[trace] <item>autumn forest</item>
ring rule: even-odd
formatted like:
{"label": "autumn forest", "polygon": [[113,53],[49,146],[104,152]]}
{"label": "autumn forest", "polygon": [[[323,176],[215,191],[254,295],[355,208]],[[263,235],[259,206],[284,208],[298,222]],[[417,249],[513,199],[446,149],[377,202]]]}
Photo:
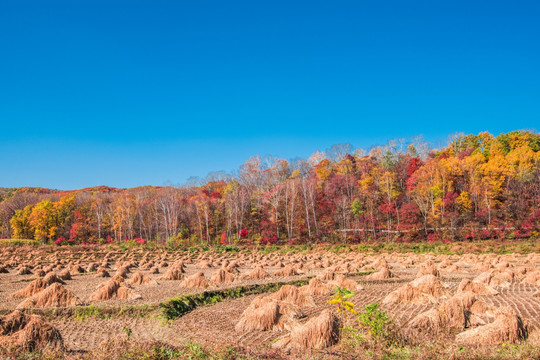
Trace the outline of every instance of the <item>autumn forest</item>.
{"label": "autumn forest", "polygon": [[529,131],[513,131],[495,137],[488,133],[450,136],[447,147],[434,149],[421,139],[389,141],[386,145],[374,147],[368,151],[356,150],[347,144],[334,146],[325,152],[316,152],[307,159],[286,160],[270,156],[249,158],[233,175],[219,172],[182,186],[147,186],[125,189],[102,186],[72,191],[65,191],[40,188],[0,188],[0,238],[32,239],[57,245],[121,241],[169,243],[187,246],[220,244],[351,243],[367,241],[387,241],[406,242],[415,241],[446,242],[487,239],[528,238],[537,236],[540,229],[540,134]]}

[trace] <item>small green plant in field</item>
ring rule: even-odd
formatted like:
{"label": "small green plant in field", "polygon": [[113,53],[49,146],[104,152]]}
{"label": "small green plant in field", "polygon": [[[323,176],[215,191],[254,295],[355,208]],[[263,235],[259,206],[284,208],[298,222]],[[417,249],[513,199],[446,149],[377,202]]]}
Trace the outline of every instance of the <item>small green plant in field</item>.
{"label": "small green plant in field", "polygon": [[129,340],[132,334],[132,329],[130,327],[124,326],[123,326],[122,330],[126,335],[127,339]]}
{"label": "small green plant in field", "polygon": [[87,317],[96,318],[101,318],[103,319],[111,316],[105,315],[100,307],[94,305],[90,305],[86,307],[80,307],[76,308],[75,315],[75,319],[78,321],[85,321]]}
{"label": "small green plant in field", "polygon": [[[356,315],[355,304],[347,300],[356,294],[354,292],[347,289],[336,286],[335,289],[336,292],[332,295],[332,299],[328,301],[328,304],[335,305],[337,306],[337,313],[343,312],[347,319],[347,315]],[[365,341],[365,339],[362,334],[358,329],[351,325],[349,324],[342,327],[343,335],[346,344],[349,348],[354,349],[361,343]]]}
{"label": "small green plant in field", "polygon": [[[391,325],[393,321],[380,307],[378,303],[369,304],[364,306],[364,311],[358,313],[355,309],[355,304],[348,300],[356,294],[352,291],[336,286],[332,298],[327,304],[336,305],[338,313],[342,312],[345,316],[345,325],[342,329],[344,338],[348,347],[354,350],[359,345],[367,340],[364,335],[366,331],[370,335],[371,339],[379,341],[381,340],[386,341],[390,340]],[[353,321],[346,318],[351,315],[357,315]]]}
{"label": "small green plant in field", "polygon": [[205,358],[206,356],[205,352],[202,346],[199,344],[193,342],[189,342],[187,345],[188,348],[191,353],[197,358]]}
{"label": "small green plant in field", "polygon": [[366,339],[360,330],[351,325],[347,325],[342,328],[344,344],[345,344],[347,348],[354,350],[355,349],[361,344],[366,341]]}
{"label": "small green plant in field", "polygon": [[516,345],[509,343],[503,343],[497,348],[496,352],[502,356],[505,356],[510,358],[512,357],[516,357],[519,352],[520,348],[518,345]]}
{"label": "small green plant in field", "polygon": [[394,320],[387,316],[385,312],[381,310],[378,303],[372,303],[364,306],[364,311],[358,315],[357,321],[365,327],[371,336],[376,339],[386,339],[389,335],[389,328],[393,321]]}
{"label": "small green plant in field", "polygon": [[332,299],[328,301],[328,304],[335,305],[337,306],[337,312],[346,311],[352,314],[358,314],[354,309],[355,304],[347,300],[356,294],[348,289],[337,286],[335,287],[336,293],[332,297]]}
{"label": "small green plant in field", "polygon": [[267,254],[278,251],[279,249],[279,248],[276,244],[272,244],[270,245],[265,245],[264,247],[260,247],[258,251],[262,253]]}

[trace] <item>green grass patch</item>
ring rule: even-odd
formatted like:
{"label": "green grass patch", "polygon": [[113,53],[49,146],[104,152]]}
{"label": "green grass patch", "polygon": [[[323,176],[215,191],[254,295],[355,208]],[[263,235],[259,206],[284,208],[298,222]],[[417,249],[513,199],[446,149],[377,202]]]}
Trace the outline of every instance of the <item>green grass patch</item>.
{"label": "green grass patch", "polygon": [[222,290],[205,291],[201,293],[183,295],[177,298],[171,299],[160,304],[162,315],[166,320],[173,320],[195,309],[200,306],[208,305],[217,303],[227,299],[233,299],[251,295],[277,291],[284,285],[304,286],[308,284],[309,279],[303,279],[286,282],[282,282],[263,284],[246,285]]}
{"label": "green grass patch", "polygon": [[125,317],[139,317],[141,318],[148,317],[159,308],[155,305],[141,305],[133,306],[129,305],[117,307],[102,307],[94,305],[88,305],[90,306],[77,307],[72,315],[79,321],[83,321],[87,318],[107,319]]}
{"label": "green grass patch", "polygon": [[233,245],[217,245],[214,250],[218,253],[237,253],[241,251],[242,250],[238,247]]}
{"label": "green grass patch", "polygon": [[[143,318],[158,315],[157,310],[159,309],[158,305],[146,305],[127,305],[114,307],[94,305],[70,307],[24,309],[23,312],[30,314],[40,315],[50,320],[59,318],[72,319],[79,321],[84,321],[89,318],[100,319],[109,319],[125,317],[138,317]],[[4,311],[0,311],[1,316]],[[6,310],[6,313],[11,311]]]}
{"label": "green grass patch", "polygon": [[376,272],[378,271],[374,269],[373,270],[365,271],[361,271],[354,274],[352,275],[355,276],[366,276]]}
{"label": "green grass patch", "polygon": [[27,239],[0,239],[0,246],[22,246],[26,245],[35,246],[43,245],[42,241]]}

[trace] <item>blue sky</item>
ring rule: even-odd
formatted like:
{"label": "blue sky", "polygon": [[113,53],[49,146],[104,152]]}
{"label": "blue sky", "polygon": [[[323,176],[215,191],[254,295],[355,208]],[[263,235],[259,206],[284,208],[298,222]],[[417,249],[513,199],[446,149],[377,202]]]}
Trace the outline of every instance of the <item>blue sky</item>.
{"label": "blue sky", "polygon": [[69,189],[105,184],[120,187],[184,183],[189,176],[204,176],[212,170],[232,171],[252,155],[270,153],[284,158],[305,157],[317,149],[328,149],[332,144],[348,142],[364,148],[395,138],[422,134],[437,145],[450,133],[488,131],[495,134],[511,130],[537,128],[540,123],[540,1],[361,1],[71,1],[2,1],[0,5],[0,187],[33,186]]}

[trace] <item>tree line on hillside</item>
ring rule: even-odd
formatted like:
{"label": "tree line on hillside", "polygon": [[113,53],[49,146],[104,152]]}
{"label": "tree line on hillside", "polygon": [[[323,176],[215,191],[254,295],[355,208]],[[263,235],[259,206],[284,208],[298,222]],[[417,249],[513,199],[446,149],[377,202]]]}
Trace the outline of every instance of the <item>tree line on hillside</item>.
{"label": "tree line on hillside", "polygon": [[256,156],[243,163],[236,174],[213,173],[206,178],[184,186],[147,186],[128,189],[117,189],[104,186],[73,191],[60,191],[38,188],[0,189],[0,238],[36,239],[44,242],[71,243],[114,242],[123,240],[170,242],[184,245],[250,243],[269,244],[310,242],[407,241],[421,240],[438,241],[497,238],[525,238],[538,236],[540,227],[540,134],[529,131],[514,131],[494,137],[488,133],[452,136],[447,147],[434,150],[419,138],[411,142],[396,139],[383,146],[374,147],[366,154],[361,150],[353,150],[349,144],[335,146],[325,152],[316,152],[308,159],[286,160],[269,156]]}

